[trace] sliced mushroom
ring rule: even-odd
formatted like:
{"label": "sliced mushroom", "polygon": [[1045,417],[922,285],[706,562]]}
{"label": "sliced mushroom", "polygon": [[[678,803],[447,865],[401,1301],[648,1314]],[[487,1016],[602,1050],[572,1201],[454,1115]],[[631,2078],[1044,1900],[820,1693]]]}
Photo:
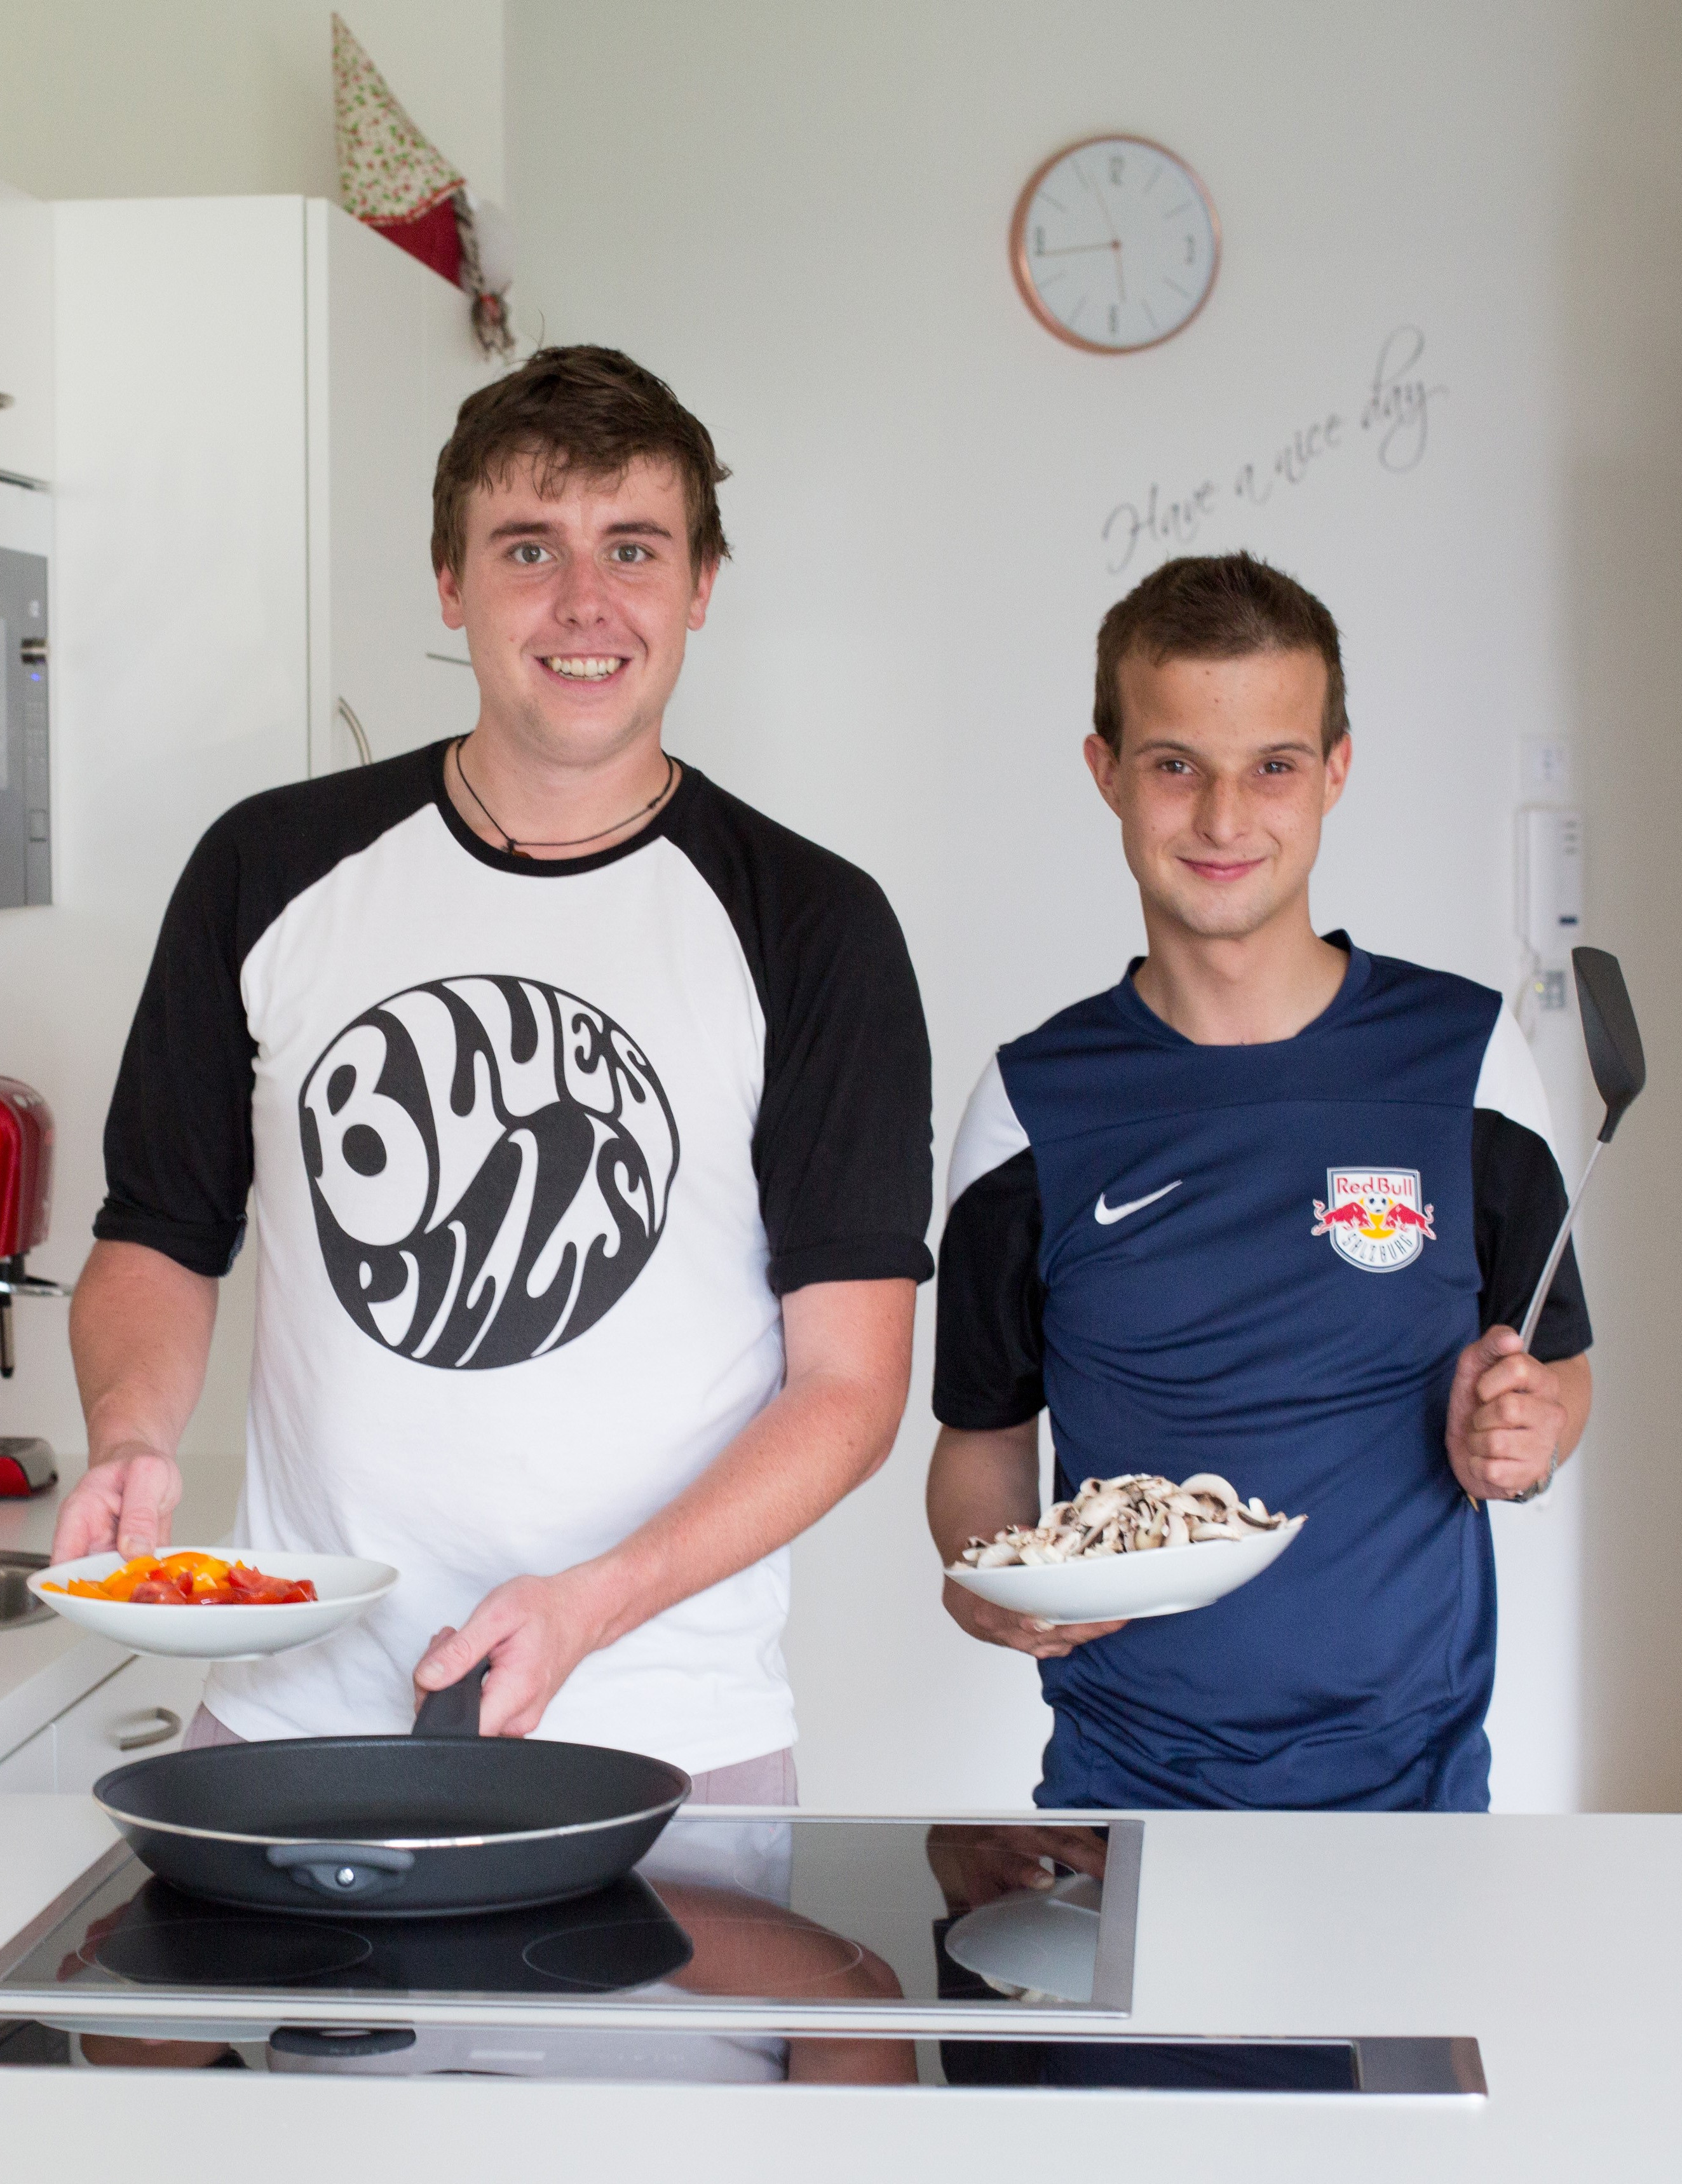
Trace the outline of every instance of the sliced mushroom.
{"label": "sliced mushroom", "polygon": [[1236,1507],[1240,1501],[1238,1494],[1228,1480],[1217,1474],[1200,1472],[1180,1482],[1179,1491],[1187,1494],[1212,1495],[1228,1508]]}
{"label": "sliced mushroom", "polygon": [[1015,1565],[1046,1566],[1078,1559],[1227,1540],[1239,1540],[1284,1525],[1283,1513],[1271,1513],[1258,1495],[1244,1502],[1228,1480],[1217,1474],[1202,1472],[1178,1483],[1155,1474],[1124,1474],[1108,1479],[1088,1478],[1072,1499],[1051,1505],[1035,1526],[1006,1526],[991,1542],[972,1537],[959,1558],[970,1567],[992,1568]]}

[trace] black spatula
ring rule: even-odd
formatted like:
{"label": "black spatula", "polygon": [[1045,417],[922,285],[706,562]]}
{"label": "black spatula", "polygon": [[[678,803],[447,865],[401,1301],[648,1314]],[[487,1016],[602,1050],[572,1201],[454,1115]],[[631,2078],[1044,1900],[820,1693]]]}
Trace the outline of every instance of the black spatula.
{"label": "black spatula", "polygon": [[1585,946],[1573,949],[1572,957],[1582,1026],[1592,1073],[1607,1109],[1602,1125],[1534,1290],[1520,1330],[1523,1349],[1529,1351],[1546,1301],[1597,1159],[1646,1082],[1646,1063],[1640,1032],[1619,964],[1611,953]]}

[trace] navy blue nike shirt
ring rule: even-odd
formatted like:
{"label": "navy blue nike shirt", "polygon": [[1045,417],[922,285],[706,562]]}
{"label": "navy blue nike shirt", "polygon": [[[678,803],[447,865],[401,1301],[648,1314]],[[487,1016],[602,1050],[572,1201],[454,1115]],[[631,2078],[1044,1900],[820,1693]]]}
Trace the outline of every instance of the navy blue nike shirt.
{"label": "navy blue nike shirt", "polygon": [[[950,1427],[989,1431],[1050,1412],[1060,1499],[1089,1476],[1213,1470],[1306,1524],[1293,1546],[1261,1577],[1204,1611],[1142,1621],[1041,1666],[1055,1724],[1037,1802],[1048,1806],[1479,1810],[1488,1807],[1487,1712],[1495,1664],[1495,1581],[1489,1517],[1460,1490],[1445,1453],[1446,1401],[1459,1353],[1491,1323],[1518,1324],[1567,1201],[1531,1051],[1498,994],[1462,978],[1363,952],[1334,933],[1350,965],[1331,1006],[1292,1039],[1253,1046],[1195,1045],[1150,1012],[1128,978],[1000,1050],[973,1095],[954,1150],[939,1278],[935,1412]],[[1592,1338],[1574,1257],[1567,1251],[1533,1346],[1546,1362],[1579,1354]]]}

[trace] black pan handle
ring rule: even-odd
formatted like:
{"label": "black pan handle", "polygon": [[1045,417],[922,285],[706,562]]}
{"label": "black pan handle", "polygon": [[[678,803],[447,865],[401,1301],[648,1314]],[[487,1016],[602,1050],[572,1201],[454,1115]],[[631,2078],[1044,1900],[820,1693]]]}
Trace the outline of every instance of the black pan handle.
{"label": "black pan handle", "polygon": [[456,1683],[426,1695],[419,1709],[410,1734],[428,1736],[478,1737],[482,1688],[491,1665],[488,1656]]}
{"label": "black pan handle", "polygon": [[409,1850],[379,1845],[300,1841],[271,1843],[265,1852],[266,1862],[279,1870],[288,1872],[298,1885],[331,1897],[347,1899],[383,1893],[399,1887],[415,1862]]}

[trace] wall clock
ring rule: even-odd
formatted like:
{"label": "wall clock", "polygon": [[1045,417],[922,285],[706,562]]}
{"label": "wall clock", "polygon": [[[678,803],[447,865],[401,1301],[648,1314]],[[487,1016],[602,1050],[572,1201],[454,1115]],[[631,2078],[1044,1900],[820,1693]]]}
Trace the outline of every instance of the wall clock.
{"label": "wall clock", "polygon": [[1117,354],[1150,348],[1184,329],[1206,302],[1218,269],[1221,231],[1214,206],[1199,177],[1184,162],[1160,145],[1130,135],[1106,135],[1082,141],[1052,155],[1031,176],[1017,201],[1011,231],[1011,263],[1019,290],[1033,315],[1055,337],[1091,354]]}

